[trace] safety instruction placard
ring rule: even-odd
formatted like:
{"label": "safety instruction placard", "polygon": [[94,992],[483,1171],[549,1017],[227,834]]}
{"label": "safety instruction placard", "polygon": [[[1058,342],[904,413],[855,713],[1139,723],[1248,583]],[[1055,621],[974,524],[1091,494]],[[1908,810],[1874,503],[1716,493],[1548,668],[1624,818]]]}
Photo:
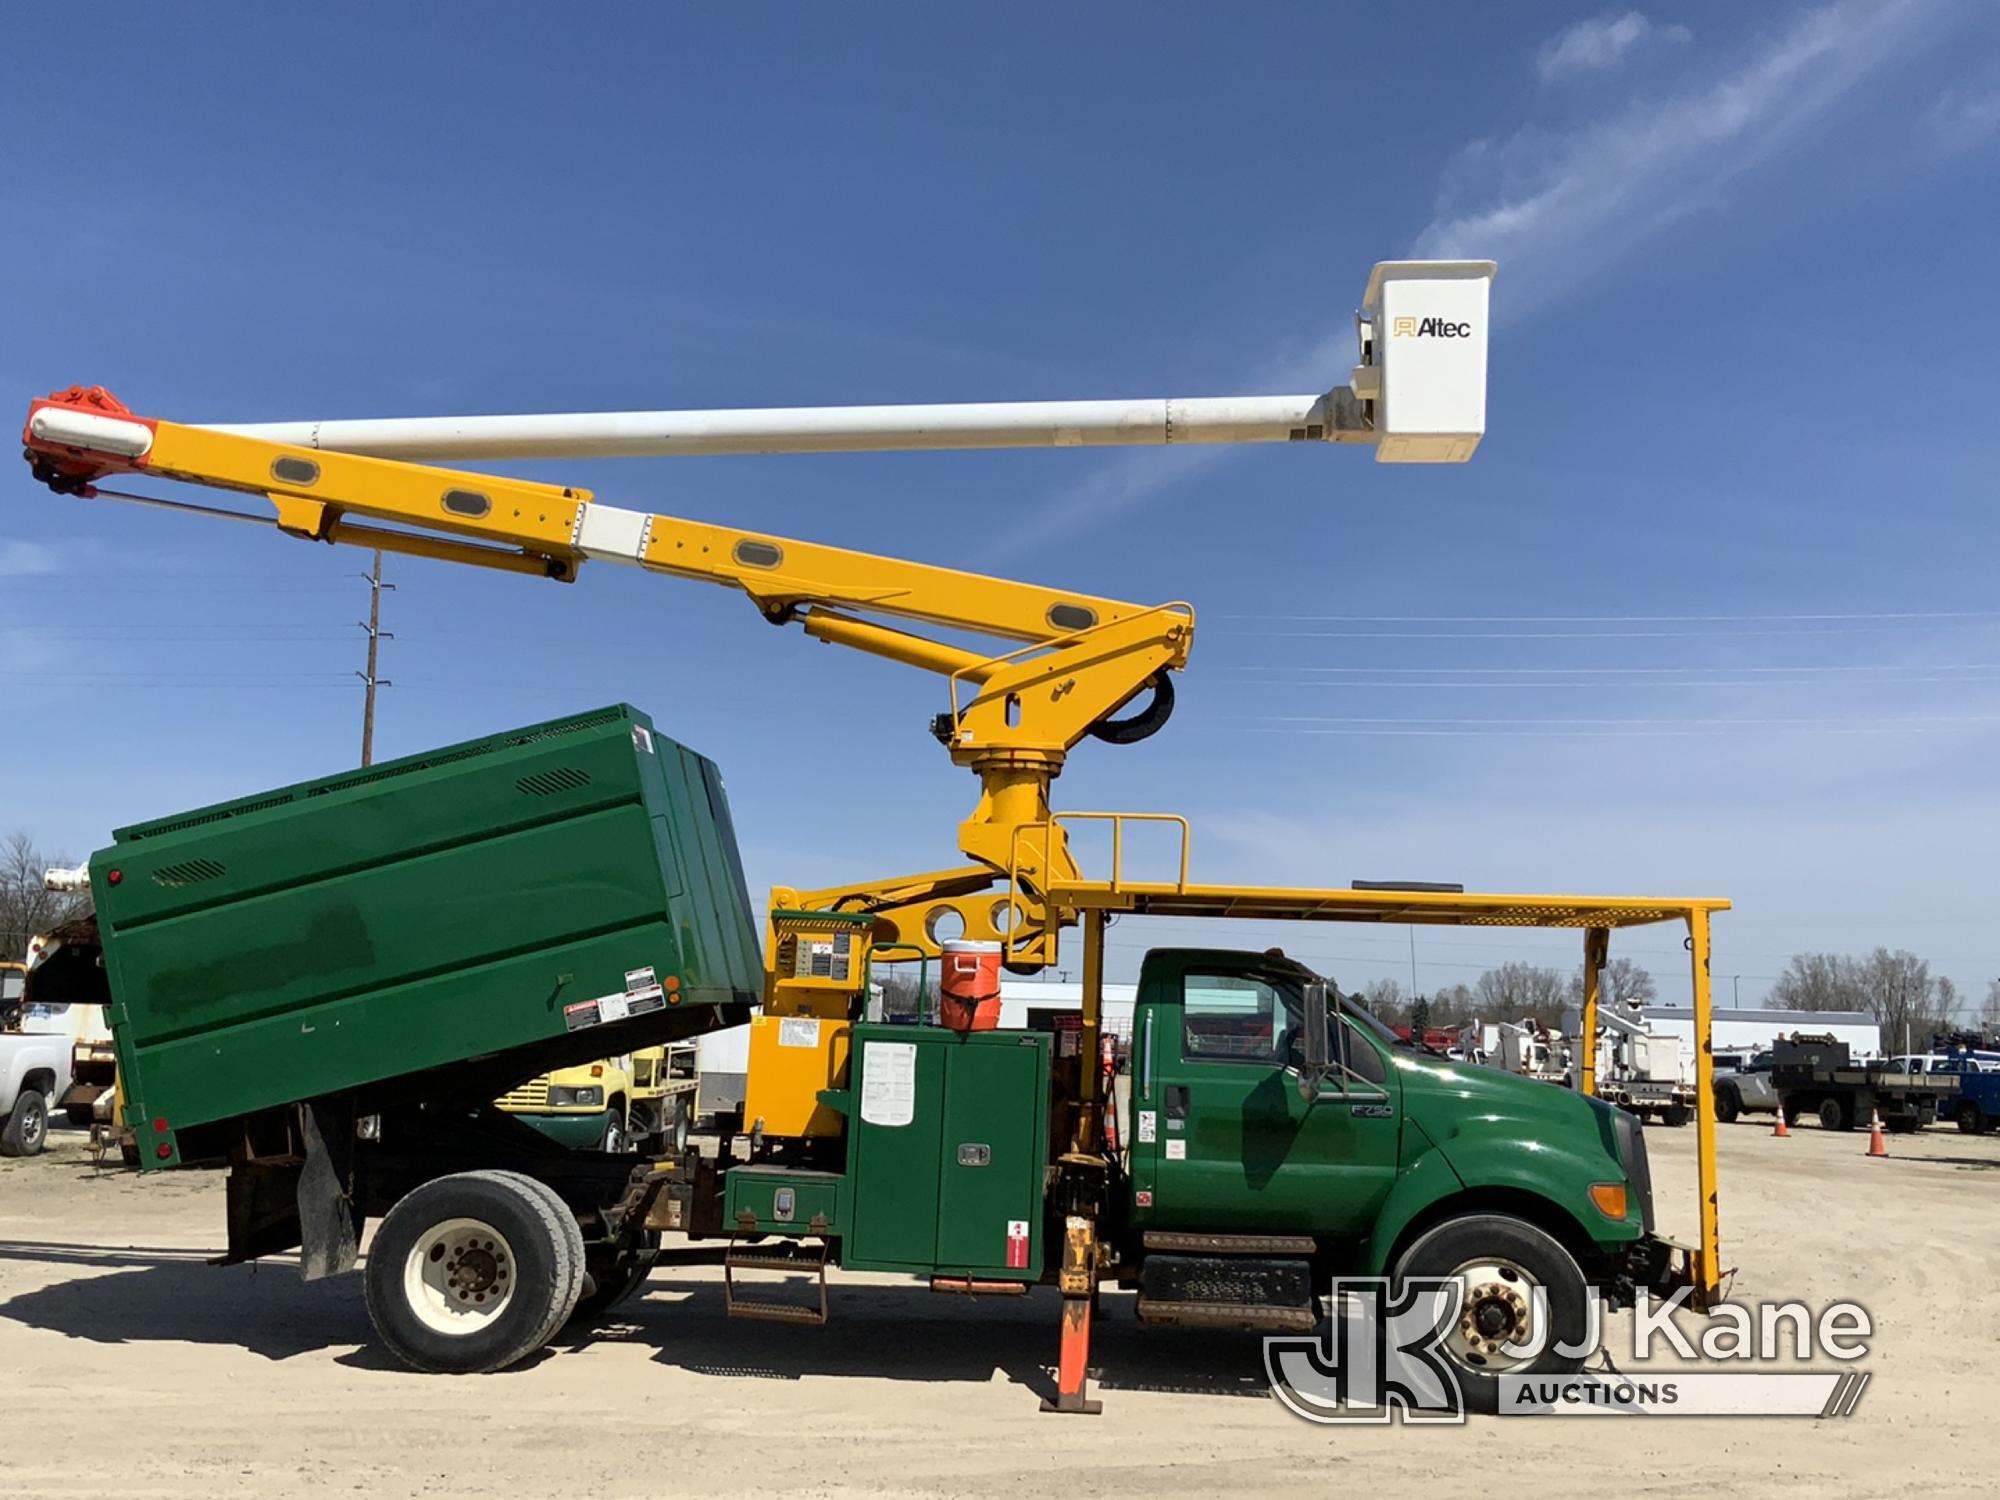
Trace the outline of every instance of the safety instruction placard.
{"label": "safety instruction placard", "polygon": [[816,1048],[819,1043],[819,1019],[810,1017],[789,1017],[780,1019],[778,1041],[779,1047]]}
{"label": "safety instruction placard", "polygon": [[1140,1143],[1153,1143],[1157,1136],[1157,1112],[1152,1110],[1141,1110],[1138,1114],[1138,1139]]}
{"label": "safety instruction placard", "polygon": [[917,1046],[913,1043],[870,1040],[863,1045],[860,1119],[867,1124],[896,1127],[909,1125],[914,1117]]}

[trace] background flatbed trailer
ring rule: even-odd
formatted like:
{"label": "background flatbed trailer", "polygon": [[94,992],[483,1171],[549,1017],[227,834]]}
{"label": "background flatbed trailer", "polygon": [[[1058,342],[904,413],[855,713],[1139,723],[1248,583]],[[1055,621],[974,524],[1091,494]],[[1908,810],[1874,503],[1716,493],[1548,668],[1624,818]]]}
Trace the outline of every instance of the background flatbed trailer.
{"label": "background flatbed trailer", "polygon": [[1886,1128],[1905,1133],[1926,1127],[1956,1109],[1959,1081],[1955,1075],[1910,1073],[1895,1070],[1883,1062],[1852,1061],[1847,1044],[1826,1036],[1780,1038],[1774,1045],[1773,1085],[1778,1091],[1780,1108],[1788,1122],[1813,1114],[1824,1129],[1849,1130],[1878,1114]]}

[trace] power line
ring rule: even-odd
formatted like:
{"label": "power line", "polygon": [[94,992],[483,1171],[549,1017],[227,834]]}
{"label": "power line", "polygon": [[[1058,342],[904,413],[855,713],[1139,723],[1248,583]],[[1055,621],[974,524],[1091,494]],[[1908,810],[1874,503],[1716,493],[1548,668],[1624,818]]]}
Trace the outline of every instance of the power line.
{"label": "power line", "polygon": [[1911,670],[1965,672],[2000,672],[2000,662],[1992,663],[1917,663],[1744,665],[1731,663],[1702,663],[1683,666],[1609,666],[1587,667],[1543,666],[1460,666],[1438,667],[1290,664],[1280,665],[1227,665],[1225,672],[1305,672],[1331,674],[1392,673],[1407,675],[1519,676],[1524,675],[1574,676],[1617,675],[1661,675],[1692,672],[1725,671],[1752,674],[1797,673],[1803,674],[1900,673]]}
{"label": "power line", "polygon": [[[1728,636],[1746,637],[1835,636],[1889,632],[1912,628],[1912,622],[1891,622],[1878,624],[1763,628],[1744,630],[1707,630],[1472,631],[1225,630],[1220,633],[1229,637],[1291,639],[1428,640],[1493,640],[1508,641],[1650,639],[1671,639]],[[1995,629],[1995,622],[1964,620],[1932,624],[1925,629]]]}
{"label": "power line", "polygon": [[1255,620],[1342,623],[1522,623],[1545,624],[1568,623],[1672,623],[1898,621],[2000,618],[2000,610],[1808,613],[1559,615],[1340,615],[1312,614],[1221,614],[1219,618]]}
{"label": "power line", "polygon": [[1572,726],[1599,727],[1690,725],[1711,728],[1801,726],[1832,729],[1851,724],[1873,723],[1958,725],[1963,724],[2000,723],[2000,715],[1950,716],[1911,715],[1876,721],[1798,717],[1706,719],[1668,718],[1492,718],[1388,716],[1371,717],[1355,716],[1326,717],[1302,716],[1263,716],[1265,722],[1313,724],[1497,726],[1512,727],[1549,727]]}

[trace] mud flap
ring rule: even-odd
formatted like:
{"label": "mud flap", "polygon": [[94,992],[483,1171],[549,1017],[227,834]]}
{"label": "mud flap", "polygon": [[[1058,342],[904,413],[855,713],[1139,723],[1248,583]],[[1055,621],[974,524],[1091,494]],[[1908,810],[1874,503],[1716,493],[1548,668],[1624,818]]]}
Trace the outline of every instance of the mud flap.
{"label": "mud flap", "polygon": [[301,1236],[301,1279],[312,1281],[352,1270],[357,1261],[362,1209],[352,1191],[354,1127],[351,1104],[312,1102],[300,1111],[307,1156],[297,1181],[296,1199]]}

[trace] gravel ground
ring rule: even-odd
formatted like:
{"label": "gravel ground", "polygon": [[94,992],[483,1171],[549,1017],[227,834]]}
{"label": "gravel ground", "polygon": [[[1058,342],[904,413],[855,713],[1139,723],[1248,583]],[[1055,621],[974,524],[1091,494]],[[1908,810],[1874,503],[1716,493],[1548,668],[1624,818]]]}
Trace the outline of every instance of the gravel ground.
{"label": "gravel ground", "polygon": [[[1869,1496],[1920,1491],[1926,1480],[1979,1489],[2000,1456],[2000,1249],[2000,1139],[1941,1130],[1890,1138],[1891,1161],[1865,1159],[1866,1136],[1798,1128],[1786,1142],[1750,1121],[1720,1128],[1724,1252],[1738,1298],[1858,1299],[1873,1312],[1872,1383],[1852,1419],[1481,1420],[1450,1429],[1312,1428],[1269,1398],[1254,1336],[1141,1330],[1124,1295],[1106,1294],[1094,1351],[1105,1414],[1087,1419],[1039,1414],[1056,1343],[1054,1292],[970,1303],[882,1277],[836,1277],[831,1324],[819,1329],[727,1321],[714,1271],[660,1271],[615,1322],[505,1374],[459,1380],[405,1372],[375,1347],[355,1275],[305,1286],[291,1263],[214,1269],[224,1226],[221,1176],[97,1171],[73,1132],[40,1160],[0,1162],[0,1360],[8,1393],[0,1420],[0,1493],[24,1496],[412,1495],[609,1496],[807,1491],[830,1494],[1271,1493],[1274,1487],[1426,1495],[1675,1496],[1719,1486],[1752,1495]],[[1694,1131],[1650,1130],[1662,1231],[1692,1237]]]}

